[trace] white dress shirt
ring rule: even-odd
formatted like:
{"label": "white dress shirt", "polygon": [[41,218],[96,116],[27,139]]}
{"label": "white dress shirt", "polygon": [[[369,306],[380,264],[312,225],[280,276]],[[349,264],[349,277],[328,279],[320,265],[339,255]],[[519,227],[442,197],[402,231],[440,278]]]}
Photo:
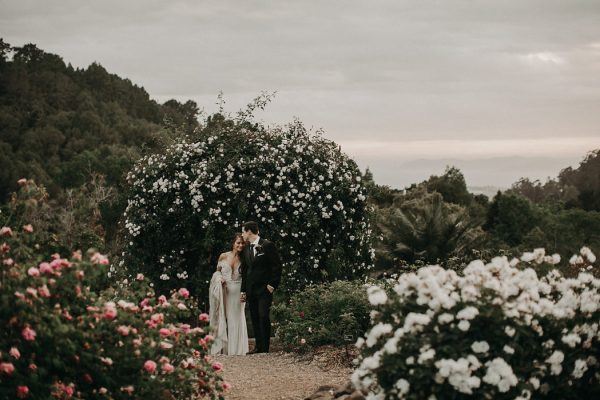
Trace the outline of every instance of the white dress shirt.
{"label": "white dress shirt", "polygon": [[253,248],[253,256],[256,256],[256,251],[257,253],[256,246],[258,245],[260,238],[260,236],[257,236],[255,240],[252,243],[251,241],[251,245],[253,245],[252,250]]}

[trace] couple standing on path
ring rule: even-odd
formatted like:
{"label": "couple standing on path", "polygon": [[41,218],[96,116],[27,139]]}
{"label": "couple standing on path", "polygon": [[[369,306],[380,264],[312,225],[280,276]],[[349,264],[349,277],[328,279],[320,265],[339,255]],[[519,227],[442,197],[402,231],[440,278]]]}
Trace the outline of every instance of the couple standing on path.
{"label": "couple standing on path", "polygon": [[[241,355],[259,353],[268,353],[271,333],[270,311],[274,291],[278,288],[281,278],[282,265],[277,249],[273,243],[259,236],[259,228],[257,222],[249,221],[243,225],[241,234],[235,234],[231,251],[221,254],[217,266],[217,270],[211,279],[209,292],[210,322],[215,340],[211,348],[211,354]],[[255,335],[256,347],[249,353],[248,336],[245,315],[245,305],[247,301]]]}

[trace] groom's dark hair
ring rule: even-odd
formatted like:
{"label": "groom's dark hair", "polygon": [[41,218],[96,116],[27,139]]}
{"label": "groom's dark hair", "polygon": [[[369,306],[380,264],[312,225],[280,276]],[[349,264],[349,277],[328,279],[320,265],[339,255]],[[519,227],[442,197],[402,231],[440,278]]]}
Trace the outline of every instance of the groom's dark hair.
{"label": "groom's dark hair", "polygon": [[243,229],[244,231],[248,231],[248,230],[255,234],[258,234],[259,230],[259,227],[257,222],[253,221],[248,221],[243,224]]}

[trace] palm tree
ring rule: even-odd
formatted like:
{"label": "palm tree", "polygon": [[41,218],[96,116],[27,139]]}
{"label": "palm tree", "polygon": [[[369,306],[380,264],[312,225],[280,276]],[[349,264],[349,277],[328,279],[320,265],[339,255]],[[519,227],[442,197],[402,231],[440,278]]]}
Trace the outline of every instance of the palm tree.
{"label": "palm tree", "polygon": [[383,246],[390,256],[404,260],[408,262],[423,261],[429,263],[436,263],[452,256],[462,254],[476,243],[482,232],[477,221],[472,218],[464,207],[453,204],[445,203],[441,195],[435,193],[424,193],[420,196],[404,201],[399,205],[382,210],[377,217],[377,226],[383,237]]}

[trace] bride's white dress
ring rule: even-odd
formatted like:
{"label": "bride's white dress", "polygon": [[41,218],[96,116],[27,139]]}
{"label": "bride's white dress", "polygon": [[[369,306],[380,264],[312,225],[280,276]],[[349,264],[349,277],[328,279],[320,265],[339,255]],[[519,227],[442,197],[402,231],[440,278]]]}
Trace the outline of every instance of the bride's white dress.
{"label": "bride's white dress", "polygon": [[[232,269],[228,261],[222,261],[217,264],[221,271],[216,271],[213,275],[210,286],[210,323],[214,330],[215,341],[211,349],[211,354],[217,354],[222,351],[223,354],[236,355],[245,355],[248,351],[248,335],[245,314],[244,303],[240,303],[241,285],[241,274],[239,269],[239,265]],[[225,279],[225,286],[221,286],[221,278]]]}

